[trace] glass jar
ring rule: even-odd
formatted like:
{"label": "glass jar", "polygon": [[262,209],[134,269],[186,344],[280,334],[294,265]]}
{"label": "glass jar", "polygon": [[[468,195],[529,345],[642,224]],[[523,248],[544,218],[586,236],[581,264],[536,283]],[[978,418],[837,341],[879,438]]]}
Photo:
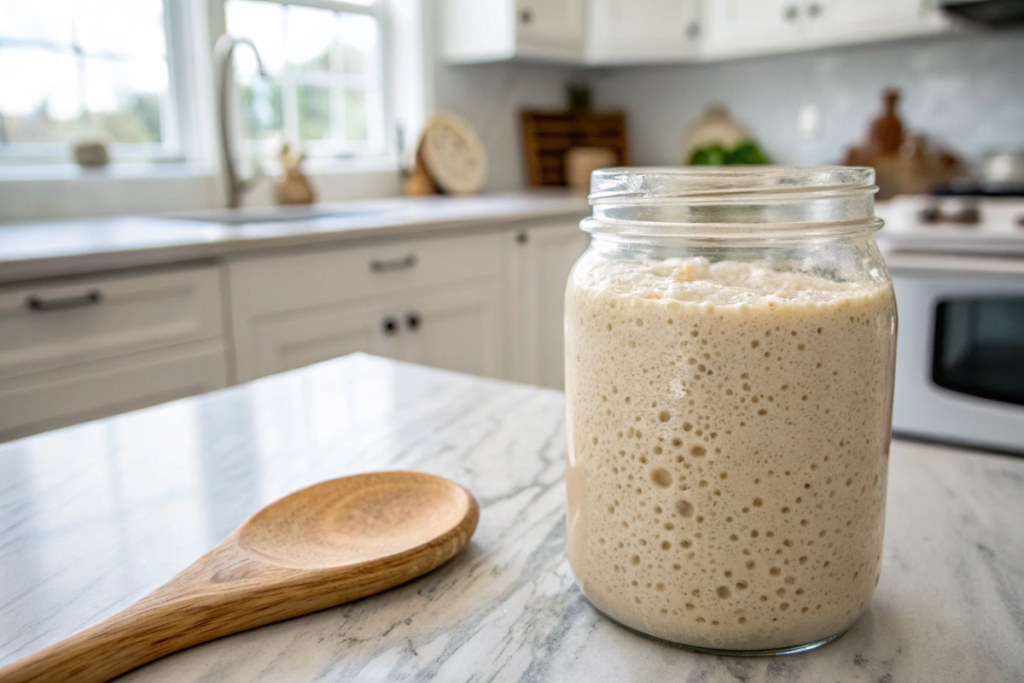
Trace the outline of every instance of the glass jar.
{"label": "glass jar", "polygon": [[590,197],[594,215],[580,224],[593,240],[570,274],[565,307],[568,533],[570,563],[582,592],[604,615],[642,633],[701,651],[768,654],[803,651],[837,638],[864,613],[880,575],[890,434],[897,317],[891,281],[872,235],[883,223],[873,215],[874,171],[867,168],[749,168],[618,168],[594,172]]}

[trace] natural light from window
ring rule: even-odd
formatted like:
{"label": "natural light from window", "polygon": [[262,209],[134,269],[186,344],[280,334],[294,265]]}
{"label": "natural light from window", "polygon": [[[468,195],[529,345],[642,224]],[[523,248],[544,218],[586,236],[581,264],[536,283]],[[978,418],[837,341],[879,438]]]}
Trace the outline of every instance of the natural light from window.
{"label": "natural light from window", "polygon": [[170,84],[163,0],[0,0],[0,159],[68,159],[70,144],[85,138],[111,141],[115,158],[151,158],[172,156],[178,151]]}
{"label": "natural light from window", "polygon": [[314,157],[342,157],[378,155],[385,151],[385,121],[382,76],[382,55],[380,21],[376,3],[315,0],[306,5],[299,0],[287,5],[267,0],[227,0],[225,9],[228,34],[251,39],[258,49],[269,78],[260,78],[254,56],[248,49],[235,51],[235,73],[242,101],[242,136],[248,145],[250,154],[275,157],[284,141]]}

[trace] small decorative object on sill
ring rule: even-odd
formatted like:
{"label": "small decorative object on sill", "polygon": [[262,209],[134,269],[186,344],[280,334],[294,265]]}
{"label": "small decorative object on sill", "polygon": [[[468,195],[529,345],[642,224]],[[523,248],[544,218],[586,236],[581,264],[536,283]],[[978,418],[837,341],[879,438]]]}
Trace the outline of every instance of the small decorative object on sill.
{"label": "small decorative object on sill", "polygon": [[293,152],[287,143],[283,143],[281,148],[280,155],[283,173],[275,179],[275,197],[278,205],[289,205],[310,204],[315,201],[315,192],[307,177],[301,169],[301,165],[305,158],[305,154]]}
{"label": "small decorative object on sill", "polygon": [[962,175],[964,168],[963,161],[945,149],[930,149],[923,134],[908,135],[897,110],[900,97],[899,90],[889,89],[883,92],[883,111],[871,122],[866,141],[860,145],[848,148],[844,161],[846,165],[874,167],[876,174],[876,184],[880,187],[876,199],[887,199],[899,194],[927,194],[936,186],[953,181]]}
{"label": "small decorative object on sill", "polygon": [[440,193],[456,195],[474,194],[482,188],[488,173],[487,153],[482,141],[470,124],[460,117],[450,112],[437,112],[426,122],[417,151],[417,167],[407,185],[407,191],[411,189],[419,193],[429,193],[428,180]]}
{"label": "small decorative object on sill", "polygon": [[770,163],[746,128],[734,120],[726,107],[717,104],[710,106],[698,121],[693,125],[688,133],[682,152],[683,165],[756,165]]}
{"label": "small decorative object on sill", "polygon": [[528,110],[521,111],[524,152],[530,185],[536,187],[565,186],[570,184],[568,161],[568,151],[578,148],[601,148],[611,151],[615,158],[607,157],[612,162],[601,166],[629,166],[629,155],[626,114],[619,112],[598,112],[584,109],[559,112]]}
{"label": "small decorative object on sill", "polygon": [[565,152],[565,167],[566,183],[570,188],[589,191],[591,176],[592,172],[601,168],[615,166],[618,159],[617,153],[612,149],[605,147],[574,147]]}
{"label": "small decorative object on sill", "polygon": [[418,160],[412,171],[407,178],[404,187],[404,194],[411,197],[426,196],[438,194],[438,189],[432,181],[424,168],[422,163]]}
{"label": "small decorative object on sill", "polygon": [[110,161],[107,144],[103,140],[93,139],[88,139],[76,143],[73,149],[74,157],[77,164],[85,168],[96,168],[106,166]]}

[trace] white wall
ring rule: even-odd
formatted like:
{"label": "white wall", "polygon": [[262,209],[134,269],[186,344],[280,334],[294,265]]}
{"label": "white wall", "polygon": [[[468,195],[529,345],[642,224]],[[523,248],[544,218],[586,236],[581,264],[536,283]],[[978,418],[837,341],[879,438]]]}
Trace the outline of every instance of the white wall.
{"label": "white wall", "polygon": [[527,183],[521,140],[520,111],[525,108],[563,109],[567,106],[566,83],[587,80],[587,71],[579,68],[525,63],[494,63],[459,66],[437,65],[435,72],[435,103],[437,108],[451,111],[465,118],[480,134],[488,153],[490,170],[484,191],[506,191],[524,187]]}
{"label": "white wall", "polygon": [[[756,137],[776,163],[807,165],[839,162],[847,146],[859,142],[866,134],[868,123],[880,109],[880,92],[891,85],[903,91],[902,119],[911,130],[924,132],[929,139],[973,161],[988,151],[1010,148],[1024,149],[1024,31],[947,36],[702,65],[631,68],[603,72],[592,80],[597,106],[628,110],[633,161],[638,164],[679,164],[681,146],[687,130],[710,102],[722,102]],[[820,139],[803,140],[797,122],[800,108],[812,103],[824,113]]]}

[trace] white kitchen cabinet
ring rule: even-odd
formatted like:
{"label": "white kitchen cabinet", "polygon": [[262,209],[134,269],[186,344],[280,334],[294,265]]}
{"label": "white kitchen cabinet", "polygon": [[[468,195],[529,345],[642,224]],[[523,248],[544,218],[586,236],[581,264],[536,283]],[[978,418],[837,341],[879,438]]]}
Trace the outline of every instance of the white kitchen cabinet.
{"label": "white kitchen cabinet", "polygon": [[508,376],[515,380],[560,389],[564,386],[564,293],[569,274],[576,261],[590,244],[590,235],[579,229],[577,221],[536,225],[508,235],[505,243],[506,275],[505,283],[509,305],[506,313],[510,329],[507,334],[515,342],[508,354]]}
{"label": "white kitchen cabinet", "polygon": [[157,348],[222,336],[221,294],[218,267],[206,265],[173,269],[156,269],[146,272],[91,275],[0,286],[0,380],[55,368]]}
{"label": "white kitchen cabinet", "polygon": [[948,28],[948,24],[931,0],[813,0],[804,7],[808,38],[816,44],[822,45],[855,42],[865,42],[900,36],[938,32]]}
{"label": "white kitchen cabinet", "polygon": [[517,58],[575,62],[582,61],[584,54],[584,0],[441,0],[442,52],[448,63],[471,63],[504,60]]}
{"label": "white kitchen cabinet", "polygon": [[357,305],[350,308],[331,306],[310,309],[299,306],[295,310],[262,319],[236,337],[237,374],[240,382],[301,367],[351,353],[363,352],[390,358],[399,358],[401,349],[397,336],[397,322],[390,333],[384,327],[386,315],[381,306]]}
{"label": "white kitchen cabinet", "polygon": [[397,316],[401,329],[402,359],[435,367],[478,375],[496,377],[501,375],[504,343],[500,333],[499,321],[501,302],[500,283],[497,276],[450,287],[414,294],[393,308],[400,311]]}
{"label": "white kitchen cabinet", "polygon": [[346,249],[309,250],[241,259],[228,263],[237,378],[244,381],[358,351],[486,375],[499,375],[501,352],[498,324],[501,238],[497,233],[425,240],[400,241]]}
{"label": "white kitchen cabinet", "polygon": [[713,0],[709,2],[708,35],[704,45],[706,56],[717,57],[737,56],[777,50],[797,46],[804,32],[805,16],[801,2],[794,0]]}
{"label": "white kitchen cabinet", "polygon": [[712,61],[765,54],[771,54],[937,33],[950,30],[950,24],[937,8],[937,0],[441,0],[442,50],[445,59],[452,64],[518,59],[530,59],[600,66],[610,66],[642,63]]}
{"label": "white kitchen cabinet", "polygon": [[868,42],[945,31],[949,26],[936,8],[933,0],[707,0],[709,30],[707,39],[702,46],[702,56],[706,59],[720,59],[778,52],[789,52],[837,45]]}
{"label": "white kitchen cabinet", "polygon": [[147,407],[225,387],[227,382],[224,348],[219,338],[91,362],[20,377],[0,382],[0,442]]}
{"label": "white kitchen cabinet", "polygon": [[698,55],[703,29],[701,22],[701,0],[591,0],[587,20],[587,61],[592,64],[622,64],[682,60]]}
{"label": "white kitchen cabinet", "polygon": [[140,408],[226,386],[228,378],[222,328],[222,306],[219,268],[202,264],[194,267],[86,276],[10,285],[0,288],[0,441]]}
{"label": "white kitchen cabinet", "polygon": [[490,277],[450,286],[442,286],[369,300],[364,299],[309,309],[301,308],[265,318],[245,332],[246,338],[238,339],[239,379],[244,381],[301,367],[356,352],[362,352],[447,369],[487,376],[500,375],[501,341],[498,335],[498,320],[500,300],[498,278]]}

